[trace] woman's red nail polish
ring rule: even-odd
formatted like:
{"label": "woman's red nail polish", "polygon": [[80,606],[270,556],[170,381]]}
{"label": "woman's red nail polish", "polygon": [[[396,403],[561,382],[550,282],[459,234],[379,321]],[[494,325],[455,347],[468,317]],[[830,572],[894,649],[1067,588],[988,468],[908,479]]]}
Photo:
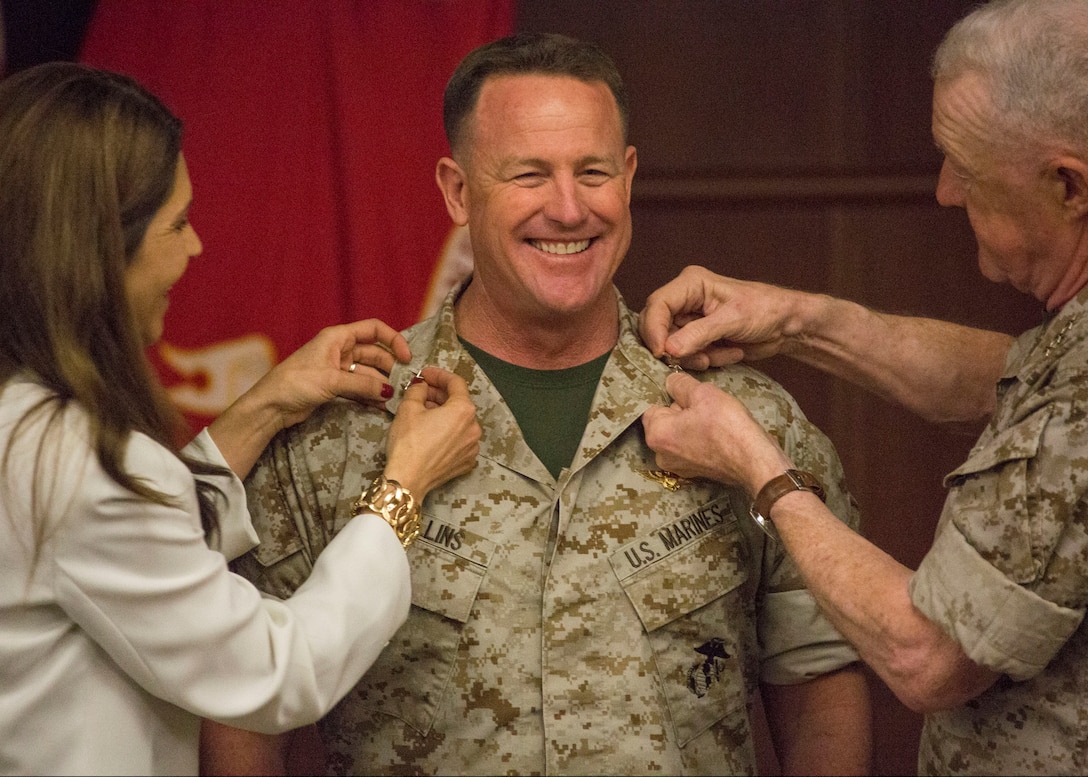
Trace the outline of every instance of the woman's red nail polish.
{"label": "woman's red nail polish", "polygon": [[414,385],[425,382],[423,378],[416,376],[409,381],[409,385]]}
{"label": "woman's red nail polish", "polygon": [[381,395],[384,399],[388,399],[393,397],[394,393],[394,389],[392,385],[387,383],[383,383],[381,390]]}

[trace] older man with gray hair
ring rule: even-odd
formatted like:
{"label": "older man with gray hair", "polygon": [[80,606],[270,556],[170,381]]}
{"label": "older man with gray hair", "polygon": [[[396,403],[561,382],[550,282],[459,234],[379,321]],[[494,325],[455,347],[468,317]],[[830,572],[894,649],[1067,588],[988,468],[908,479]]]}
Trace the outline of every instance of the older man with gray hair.
{"label": "older man with gray hair", "polygon": [[948,495],[932,547],[914,573],[838,522],[812,493],[789,487],[794,464],[730,396],[685,374],[668,378],[673,406],[653,408],[644,415],[647,442],[658,452],[658,464],[686,476],[700,475],[742,485],[754,497],[755,513],[771,520],[828,617],[905,703],[927,713],[919,760],[920,771],[935,774],[1088,774],[1088,554],[1088,143],[1088,3],[1084,0],[996,0],[971,12],[949,32],[934,57],[933,135],[945,157],[936,191],[939,203],[966,209],[978,242],[980,270],[989,280],[1008,283],[1045,305],[1045,321],[1017,339],[934,320],[879,314],[848,301],[724,278],[694,267],[651,296],[641,318],[642,333],[653,353],[672,355],[693,368],[784,354],[856,383],[933,421],[989,421],[966,462],[947,477]]}

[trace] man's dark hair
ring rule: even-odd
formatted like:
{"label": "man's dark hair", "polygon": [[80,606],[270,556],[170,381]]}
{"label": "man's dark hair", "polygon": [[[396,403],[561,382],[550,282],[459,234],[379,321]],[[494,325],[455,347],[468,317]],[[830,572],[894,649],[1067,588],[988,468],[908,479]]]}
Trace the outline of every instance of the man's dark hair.
{"label": "man's dark hair", "polygon": [[627,93],[618,70],[612,59],[597,45],[554,33],[518,33],[483,45],[470,52],[459,64],[447,84],[444,95],[443,116],[445,132],[451,148],[455,153],[463,140],[465,119],[473,112],[483,85],[487,78],[498,75],[547,74],[572,77],[585,82],[604,82],[614,96],[619,111],[624,139],[628,131],[629,107]]}

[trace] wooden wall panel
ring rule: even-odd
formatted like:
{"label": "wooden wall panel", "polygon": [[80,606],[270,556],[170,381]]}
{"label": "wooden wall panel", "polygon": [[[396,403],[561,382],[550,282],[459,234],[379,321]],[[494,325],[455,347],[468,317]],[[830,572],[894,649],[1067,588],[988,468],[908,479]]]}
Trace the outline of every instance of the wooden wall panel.
{"label": "wooden wall panel", "polygon": [[[523,0],[519,6],[518,29],[562,32],[599,43],[617,60],[632,96],[631,142],[639,148],[639,167],[633,190],[634,239],[616,281],[630,304],[639,308],[648,293],[692,262],[719,272],[843,296],[882,310],[933,316],[1017,333],[1036,323],[1040,305],[980,277],[974,240],[963,211],[940,208],[933,197],[940,158],[931,140],[929,60],[943,33],[973,4],[966,0],[594,0]],[[944,497],[942,477],[962,460],[974,437],[920,422],[904,411],[799,364],[773,359],[760,366],[790,389],[808,415],[834,440],[863,513],[863,533],[907,566],[915,567],[929,545]],[[877,775],[914,773],[920,718],[901,705],[879,679],[872,677]]]}

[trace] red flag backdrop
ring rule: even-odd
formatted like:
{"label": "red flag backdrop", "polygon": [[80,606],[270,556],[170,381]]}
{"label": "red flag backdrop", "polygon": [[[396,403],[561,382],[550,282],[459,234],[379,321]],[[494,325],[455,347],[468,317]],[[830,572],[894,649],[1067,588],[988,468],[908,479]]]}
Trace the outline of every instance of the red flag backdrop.
{"label": "red flag backdrop", "polygon": [[434,181],[435,160],[448,152],[441,125],[441,95],[455,64],[473,47],[513,30],[513,0],[295,0],[291,2],[238,0],[99,0],[82,49],[82,61],[130,74],[162,98],[185,123],[184,151],[194,186],[192,218],[205,249],[173,292],[163,340],[152,354],[174,398],[196,427],[220,411],[277,361],[311,338],[324,325],[375,316],[400,329],[421,317],[430,292],[439,293],[467,260],[464,236],[453,231]]}

